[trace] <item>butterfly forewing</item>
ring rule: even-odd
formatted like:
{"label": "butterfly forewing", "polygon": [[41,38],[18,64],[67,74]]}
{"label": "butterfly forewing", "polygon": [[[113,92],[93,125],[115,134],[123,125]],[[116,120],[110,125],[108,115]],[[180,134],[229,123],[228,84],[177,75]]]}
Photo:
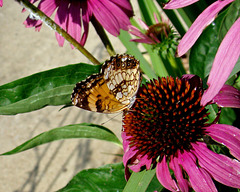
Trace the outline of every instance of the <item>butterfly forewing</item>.
{"label": "butterfly forewing", "polygon": [[73,91],[72,96],[72,100],[73,104],[81,108],[92,111],[107,113],[111,113],[120,111],[131,107],[135,100],[136,94],[138,90],[140,82],[141,76],[140,78],[139,61],[132,56],[125,54],[123,55],[117,55],[111,58],[104,63],[101,70],[99,74],[92,75],[85,80],[77,83]]}

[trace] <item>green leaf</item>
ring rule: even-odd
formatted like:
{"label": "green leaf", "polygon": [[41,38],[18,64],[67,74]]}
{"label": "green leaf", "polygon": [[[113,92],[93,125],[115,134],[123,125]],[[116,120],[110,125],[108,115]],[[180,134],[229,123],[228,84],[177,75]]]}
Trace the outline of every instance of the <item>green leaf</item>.
{"label": "green leaf", "polygon": [[0,86],[0,114],[3,115],[15,115],[15,114],[28,112],[42,108],[48,105],[65,105],[70,103],[71,94],[74,87],[76,83],[86,78],[90,75],[94,73],[98,73],[101,66],[95,66],[82,63],[70,65],[53,69],[35,74],[25,77],[4,85]]}
{"label": "green leaf", "polygon": [[[207,77],[208,76],[212,66],[213,61],[217,52],[219,46],[221,42],[221,40],[219,37],[221,33],[224,33],[221,26],[225,26],[224,22],[227,22],[226,17],[231,17],[230,14],[227,9],[218,16],[213,23],[209,25],[203,32],[194,45],[191,50],[189,59],[190,71],[191,74],[195,74],[199,76],[203,79]],[[240,71],[240,61],[239,59],[229,77],[230,78],[239,71]],[[232,16],[235,18],[235,15]]]}
{"label": "green leaf", "polygon": [[108,129],[102,126],[93,124],[83,123],[79,124],[69,125],[57,128],[51,130],[38,135],[12,150],[8,152],[1,154],[2,155],[10,155],[18,153],[35,147],[44,144],[54,141],[63,139],[80,138],[88,138],[102,140],[106,141],[111,142],[121,147],[123,147],[121,143],[114,133]]}
{"label": "green leaf", "polygon": [[154,169],[150,170],[144,170],[140,172],[134,172],[132,173],[130,178],[127,183],[127,184],[124,189],[124,192],[130,192],[128,191],[135,192],[143,192],[147,189],[155,174],[156,170],[157,169]]}
{"label": "green leaf", "polygon": [[229,108],[222,108],[221,111],[221,113],[219,121],[220,124],[224,124],[233,125],[234,121],[235,121],[237,120],[237,116],[234,110],[235,109]]}
{"label": "green leaf", "polygon": [[224,18],[223,18],[221,26],[219,32],[219,39],[222,40],[228,31],[237,19],[239,18],[240,14],[240,1],[234,1],[229,7],[229,8]]}
{"label": "green leaf", "polygon": [[155,24],[156,24],[154,16],[154,12],[160,19],[160,15],[158,10],[153,1],[145,0],[138,0],[139,7],[141,12],[141,16],[148,26]]}
{"label": "green leaf", "polygon": [[122,163],[119,163],[115,164],[111,164],[107,165],[94,169],[92,169],[84,170],[80,172],[75,176],[73,178],[66,186],[58,191],[59,192],[113,192],[122,191],[126,183],[124,176],[124,167]]}

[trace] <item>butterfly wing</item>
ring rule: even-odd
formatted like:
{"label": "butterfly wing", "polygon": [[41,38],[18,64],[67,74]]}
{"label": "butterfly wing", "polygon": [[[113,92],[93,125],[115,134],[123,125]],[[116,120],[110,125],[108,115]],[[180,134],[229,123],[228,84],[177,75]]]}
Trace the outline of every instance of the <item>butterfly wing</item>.
{"label": "butterfly wing", "polygon": [[139,61],[132,56],[125,54],[123,55],[117,55],[112,57],[103,64],[102,68],[100,73],[92,75],[85,80],[77,83],[73,91],[72,96],[72,100],[73,104],[79,107],[87,110],[105,113],[112,113],[124,110],[131,107],[135,100],[135,97],[139,87],[140,81]]}

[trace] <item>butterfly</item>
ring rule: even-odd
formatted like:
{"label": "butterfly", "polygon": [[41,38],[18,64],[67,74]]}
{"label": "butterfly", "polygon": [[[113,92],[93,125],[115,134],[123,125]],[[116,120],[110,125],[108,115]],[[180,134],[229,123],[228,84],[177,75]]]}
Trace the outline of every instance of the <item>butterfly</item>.
{"label": "butterfly", "polygon": [[138,91],[141,80],[140,65],[139,61],[132,56],[127,54],[113,56],[103,64],[100,73],[91,75],[87,79],[77,83],[73,91],[71,99],[73,105],[82,108],[86,110],[104,113],[113,113],[122,111],[125,109],[130,109],[135,101],[137,92]]}

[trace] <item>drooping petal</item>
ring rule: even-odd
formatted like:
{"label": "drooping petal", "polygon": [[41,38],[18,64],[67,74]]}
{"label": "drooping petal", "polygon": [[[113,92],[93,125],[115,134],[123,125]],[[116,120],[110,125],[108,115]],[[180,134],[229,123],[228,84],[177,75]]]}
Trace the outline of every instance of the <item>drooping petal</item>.
{"label": "drooping petal", "polygon": [[189,185],[188,180],[183,177],[182,171],[183,171],[179,164],[178,165],[178,161],[176,157],[174,157],[169,163],[170,168],[172,169],[176,178],[178,186],[179,186],[180,190],[181,191],[188,192],[189,190]]}
{"label": "drooping petal", "polygon": [[87,7],[87,2],[85,1],[81,2],[79,3],[81,3],[82,11],[82,19],[83,23],[84,31],[81,38],[80,44],[83,45],[84,45],[87,39],[88,34],[89,30],[89,25],[90,19],[92,15],[92,12],[91,7]]}
{"label": "drooping petal", "polygon": [[3,0],[0,0],[0,7],[4,6],[3,5]]}
{"label": "drooping petal", "polygon": [[228,78],[238,59],[239,59],[240,53],[240,32],[239,34],[240,28],[240,18],[238,18],[229,30],[221,43],[219,47],[212,66],[207,83],[209,87],[208,88],[204,94],[201,102],[203,106],[204,105],[213,99],[220,90]]}
{"label": "drooping petal", "polygon": [[[82,27],[81,29],[81,24],[80,7],[80,3],[76,1],[73,1],[70,6],[69,9],[68,19],[67,24],[67,32],[78,42],[80,42]],[[73,48],[75,48],[72,45],[70,46]]]}
{"label": "drooping petal", "polygon": [[240,108],[240,91],[233,87],[228,85],[223,85],[223,86],[219,92],[212,100],[212,102],[217,104],[219,106],[223,107]]}
{"label": "drooping petal", "polygon": [[194,157],[193,154],[192,154],[188,152],[184,152],[182,155],[179,151],[178,159],[178,163],[182,165],[183,168],[187,173],[189,177],[189,180],[191,184],[193,189],[200,192],[213,191],[217,192],[217,190],[210,176],[205,170],[197,166],[195,155]]}
{"label": "drooping petal", "polygon": [[168,167],[168,164],[167,164],[165,156],[164,156],[163,160],[159,163],[157,163],[156,170],[156,175],[160,183],[166,188],[171,191],[179,191],[179,189],[176,183],[172,178]]}
{"label": "drooping petal", "polygon": [[236,160],[220,154],[217,154],[207,148],[206,144],[202,143],[197,143],[199,144],[193,144],[193,149],[194,147],[193,153],[197,156],[198,160],[200,166],[210,173],[213,178],[223,184],[232,187],[236,188],[240,188],[240,162]]}
{"label": "drooping petal", "polygon": [[197,18],[191,26],[187,32],[181,40],[178,46],[177,54],[180,56],[184,55],[193,45],[201,34],[202,32],[205,28],[207,26],[212,22],[220,10],[224,7],[230,3],[234,1],[235,0],[225,0],[223,1],[217,1],[212,4],[203,11]]}
{"label": "drooping petal", "polygon": [[180,8],[185,7],[194,3],[200,0],[169,0],[171,1],[167,3],[164,7],[164,9],[176,9]]}
{"label": "drooping petal", "polygon": [[206,128],[207,135],[208,135],[213,139],[218,142],[224,145],[229,149],[231,154],[239,160],[240,160],[240,129],[237,128],[229,125],[221,124],[213,124]]}
{"label": "drooping petal", "polygon": [[[65,30],[66,30],[66,26],[68,13],[69,2],[67,1],[62,1],[59,5],[58,9],[55,16],[55,22]],[[56,32],[56,34],[55,32],[56,38],[59,44],[59,46],[63,46],[65,38],[60,35],[60,34]]]}

